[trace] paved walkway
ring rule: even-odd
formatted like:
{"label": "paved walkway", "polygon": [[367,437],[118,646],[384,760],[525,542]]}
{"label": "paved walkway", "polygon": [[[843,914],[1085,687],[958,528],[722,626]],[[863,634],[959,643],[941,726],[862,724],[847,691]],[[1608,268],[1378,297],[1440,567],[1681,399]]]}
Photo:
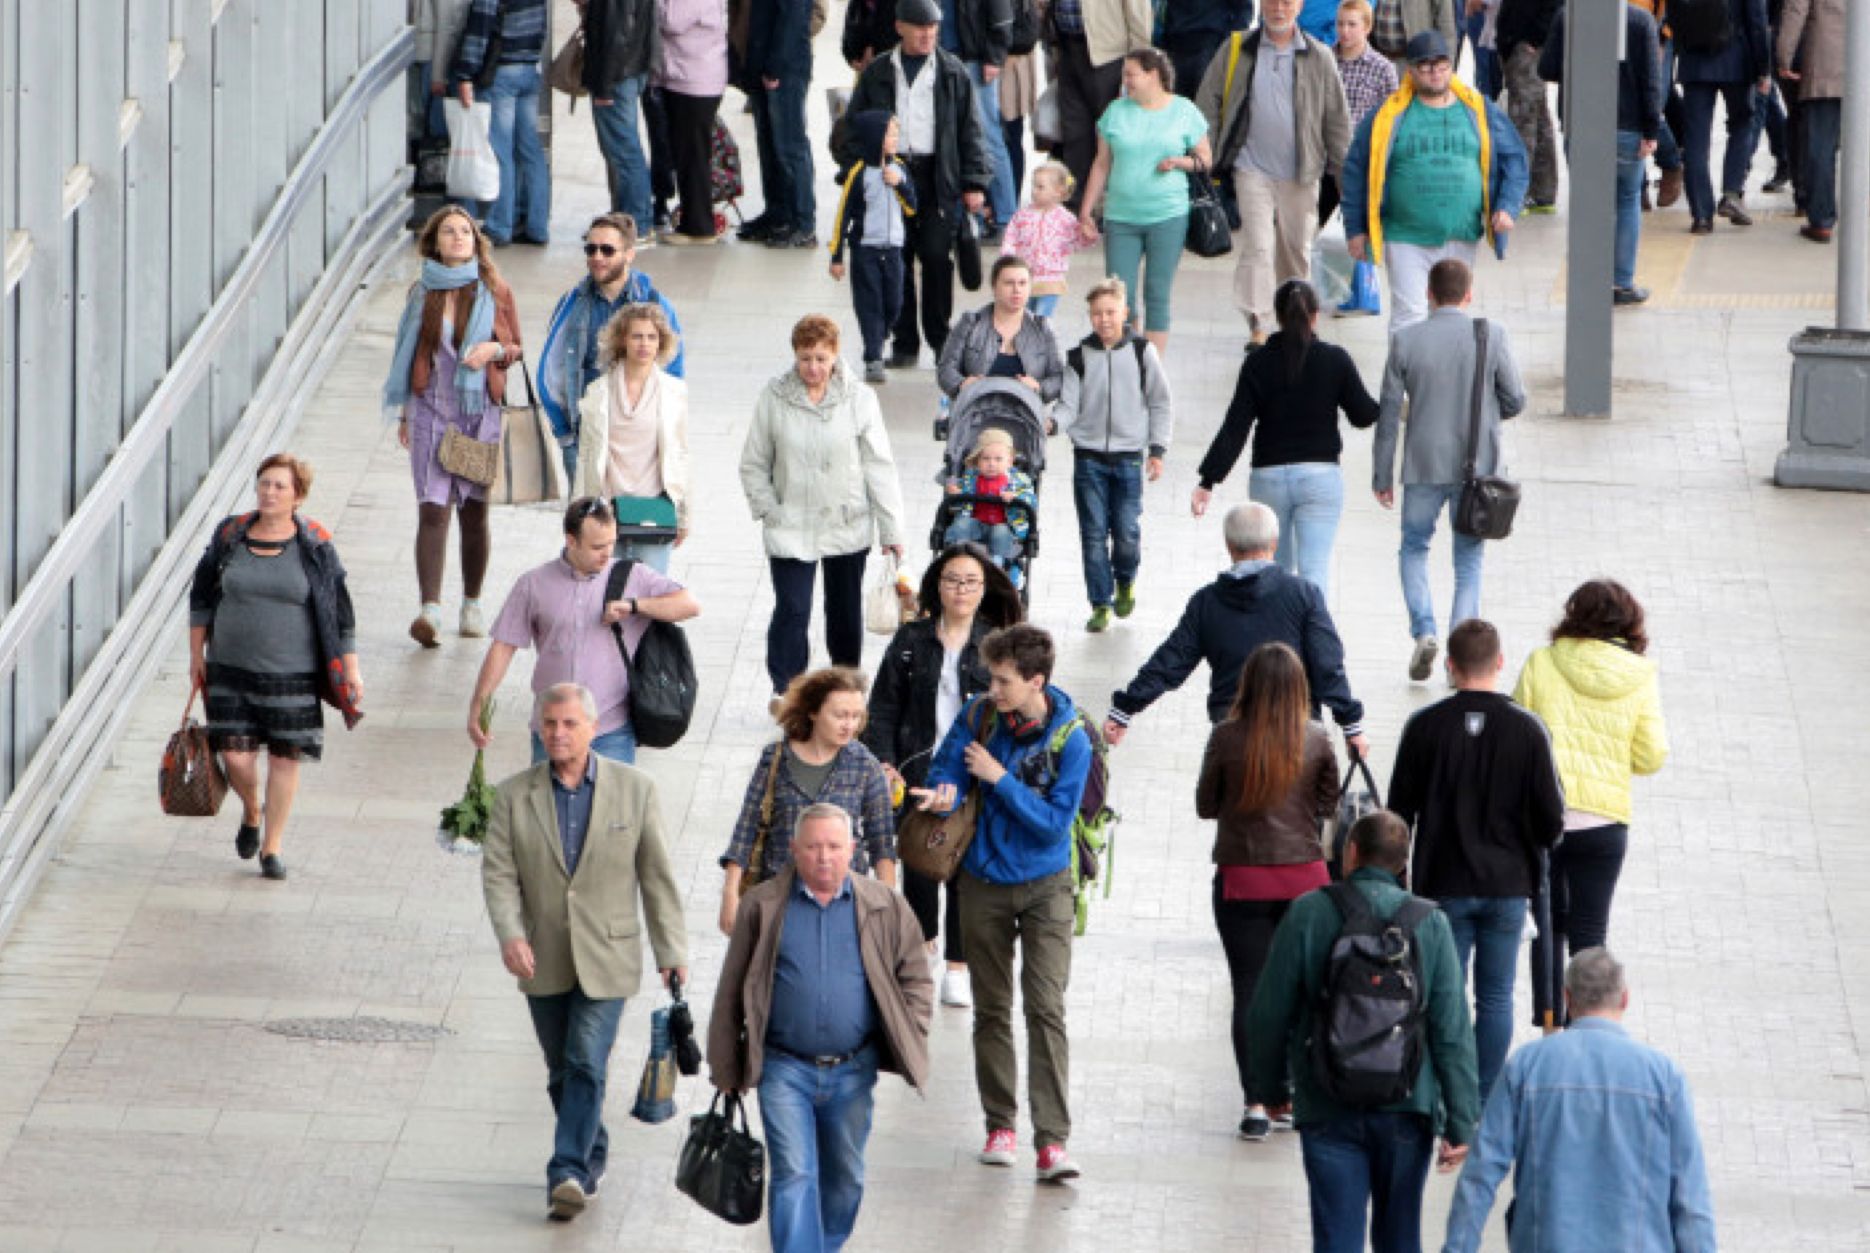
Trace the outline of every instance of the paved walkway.
{"label": "paved walkway", "polygon": [[[312,399],[292,446],[320,470],[308,510],[334,529],[357,595],[370,718],[310,771],[287,847],[291,882],[264,883],[228,849],[234,818],[194,823],[157,816],[150,775],[185,692],[181,623],[175,652],[80,811],[63,855],[0,956],[0,1249],[294,1253],[474,1253],[631,1248],[757,1250],[766,1237],[716,1224],[669,1186],[681,1122],[647,1128],[626,1118],[645,1039],[645,1004],[628,1010],[613,1072],[613,1166],[600,1200],[569,1229],[542,1221],[549,1120],[530,1025],[486,929],[474,861],[440,854],[431,834],[469,767],[463,707],[482,649],[457,640],[423,654],[403,634],[415,606],[407,465],[374,413],[403,278],[375,293],[350,350]],[[1644,261],[1659,307],[1618,314],[1618,417],[1592,425],[1558,420],[1563,218],[1527,222],[1508,265],[1482,268],[1484,310],[1509,326],[1536,394],[1511,443],[1529,498],[1521,533],[1489,555],[1486,611],[1506,631],[1514,671],[1579,579],[1603,571],[1628,581],[1650,606],[1675,754],[1661,776],[1638,785],[1635,833],[1611,934],[1635,981],[1631,1030],[1680,1059],[1693,1075],[1725,1248],[1851,1251],[1870,1247],[1870,1127],[1864,1078],[1870,977],[1850,962],[1870,937],[1870,862],[1862,838],[1870,785],[1860,763],[1870,578],[1852,552],[1870,523],[1862,497],[1778,492],[1768,481],[1784,433],[1789,337],[1830,282],[1831,254],[1796,241],[1784,216],[1691,242],[1680,209],[1654,216]],[[1193,688],[1151,710],[1116,758],[1115,801],[1125,813],[1113,897],[1096,908],[1070,994],[1078,1186],[1035,1189],[1028,1172],[981,1169],[965,1013],[939,1012],[927,1099],[883,1085],[856,1249],[1303,1248],[1308,1217],[1295,1137],[1237,1144],[1224,966],[1207,911],[1209,832],[1192,816],[1192,780],[1207,724]],[[796,315],[821,308],[854,325],[819,256],[732,247],[643,258],[688,324],[701,521],[675,565],[705,605],[691,632],[703,670],[702,709],[685,745],[644,759],[659,780],[688,902],[696,999],[705,1008],[719,962],[716,858],[768,724],[761,656],[771,590],[732,470],[757,388],[788,364],[785,334]],[[1186,516],[1194,466],[1228,398],[1242,336],[1223,263],[1189,262],[1181,282],[1172,369],[1180,420],[1166,481],[1148,491],[1141,608],[1107,636],[1086,637],[1067,490],[1055,475],[1041,515],[1052,540],[1035,576],[1035,618],[1060,633],[1063,685],[1099,710],[1223,561],[1216,522]],[[1408,642],[1394,571],[1396,521],[1353,490],[1338,545],[1332,597],[1384,765],[1402,719],[1440,692],[1403,681]],[[552,298],[579,271],[578,227],[603,204],[584,110],[561,129],[553,246],[500,253],[535,346]],[[915,528],[933,509],[933,374],[894,375],[883,396]],[[556,550],[556,516],[530,509],[500,515],[490,596]],[[436,1041],[376,1044],[305,1041],[268,1030],[284,1020],[365,1016],[444,1028]],[[524,667],[503,692],[495,773],[524,764]],[[1378,378],[1382,327],[1364,321],[1327,328]],[[1425,1232],[1438,1243],[1449,1184],[1434,1180]],[[1350,437],[1348,481],[1367,482],[1368,437]],[[683,1115],[704,1099],[685,1081]]]}

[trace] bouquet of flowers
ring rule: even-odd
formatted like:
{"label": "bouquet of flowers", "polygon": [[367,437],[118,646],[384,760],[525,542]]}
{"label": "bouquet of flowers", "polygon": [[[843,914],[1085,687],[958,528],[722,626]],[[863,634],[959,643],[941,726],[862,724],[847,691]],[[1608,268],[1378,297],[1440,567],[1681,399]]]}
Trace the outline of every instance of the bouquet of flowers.
{"label": "bouquet of flowers", "polygon": [[[443,809],[436,841],[445,851],[471,855],[479,852],[485,837],[496,795],[495,788],[485,780],[484,751],[477,749],[467,784],[460,800]],[[490,695],[482,703],[479,714],[479,724],[484,735],[490,731],[495,709],[495,699]]]}

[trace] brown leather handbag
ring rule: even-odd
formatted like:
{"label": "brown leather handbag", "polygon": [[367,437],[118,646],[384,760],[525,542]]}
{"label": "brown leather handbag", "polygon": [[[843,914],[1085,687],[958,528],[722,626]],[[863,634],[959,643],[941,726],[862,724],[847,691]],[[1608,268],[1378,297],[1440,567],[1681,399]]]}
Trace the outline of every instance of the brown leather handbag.
{"label": "brown leather handbag", "polygon": [[[898,855],[903,866],[939,883],[950,881],[958,871],[975,834],[980,804],[980,789],[971,777],[957,806],[944,816],[920,809],[906,808],[898,820],[896,834]],[[991,720],[984,718],[981,725],[970,728],[979,742],[983,729]]]}
{"label": "brown leather handbag", "polygon": [[212,817],[218,814],[228,789],[226,777],[210,745],[206,729],[191,716],[200,687],[194,686],[191,692],[181,725],[168,741],[159,770],[159,798],[162,810],[171,816]]}

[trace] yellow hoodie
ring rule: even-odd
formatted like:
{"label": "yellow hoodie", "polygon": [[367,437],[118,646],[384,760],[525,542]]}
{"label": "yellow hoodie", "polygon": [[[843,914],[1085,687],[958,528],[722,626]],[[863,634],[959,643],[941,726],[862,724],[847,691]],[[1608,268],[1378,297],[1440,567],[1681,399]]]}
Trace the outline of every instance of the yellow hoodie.
{"label": "yellow hoodie", "polygon": [[1614,643],[1565,637],[1530,654],[1513,693],[1516,702],[1540,716],[1549,729],[1568,808],[1600,815],[1613,822],[1630,823],[1632,774],[1653,774],[1660,769],[1669,752],[1654,662]]}

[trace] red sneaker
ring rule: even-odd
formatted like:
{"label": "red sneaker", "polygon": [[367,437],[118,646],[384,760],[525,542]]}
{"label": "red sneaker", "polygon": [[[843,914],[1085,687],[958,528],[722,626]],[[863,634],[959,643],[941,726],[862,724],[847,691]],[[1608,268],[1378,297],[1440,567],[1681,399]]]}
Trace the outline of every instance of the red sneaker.
{"label": "red sneaker", "polygon": [[1042,1181],[1060,1181],[1077,1178],[1081,1173],[1076,1164],[1069,1159],[1065,1146],[1061,1145],[1049,1145],[1039,1150],[1037,1161],[1037,1176]]}
{"label": "red sneaker", "polygon": [[979,1161],[984,1164],[998,1166],[1011,1166],[1016,1162],[1016,1133],[1010,1129],[993,1130],[988,1136],[985,1146],[979,1155]]}

